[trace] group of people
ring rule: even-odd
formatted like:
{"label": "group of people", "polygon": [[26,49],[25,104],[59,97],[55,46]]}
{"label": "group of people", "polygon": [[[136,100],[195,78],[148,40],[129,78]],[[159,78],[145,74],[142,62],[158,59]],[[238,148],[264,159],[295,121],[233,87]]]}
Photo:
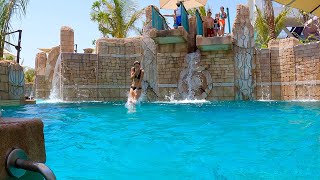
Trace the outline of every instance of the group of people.
{"label": "group of people", "polygon": [[225,19],[227,18],[227,14],[224,10],[224,6],[220,7],[220,12],[215,14],[215,18],[213,20],[212,15],[212,13],[210,9],[208,9],[207,14],[207,15],[204,22],[206,23],[207,31],[207,37],[222,36],[224,35],[225,29]]}
{"label": "group of people", "polygon": [[[220,8],[220,12],[216,14],[214,20],[212,17],[212,13],[210,9],[208,9],[207,14],[204,21],[206,24],[207,29],[206,30],[207,37],[219,36],[223,36],[225,31],[225,19],[227,18],[227,14],[224,10],[224,8],[222,5]],[[163,16],[173,17],[174,19],[174,28],[178,28],[178,26],[181,26],[181,17],[182,7],[180,2],[179,2],[175,5],[177,5],[177,9],[174,10],[174,14],[172,15],[165,15]]]}

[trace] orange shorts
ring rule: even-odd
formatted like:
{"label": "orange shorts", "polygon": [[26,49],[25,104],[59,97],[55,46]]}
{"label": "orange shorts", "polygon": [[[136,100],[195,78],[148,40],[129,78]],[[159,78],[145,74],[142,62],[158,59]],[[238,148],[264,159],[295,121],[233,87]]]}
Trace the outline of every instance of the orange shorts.
{"label": "orange shorts", "polygon": [[225,25],[225,19],[219,19],[219,23],[223,25]]}

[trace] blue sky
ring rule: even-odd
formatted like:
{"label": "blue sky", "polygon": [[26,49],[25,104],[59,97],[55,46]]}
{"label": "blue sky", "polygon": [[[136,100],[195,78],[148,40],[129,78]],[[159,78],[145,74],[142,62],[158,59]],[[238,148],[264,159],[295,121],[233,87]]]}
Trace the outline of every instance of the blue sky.
{"label": "blue sky", "polygon": [[[14,29],[23,29],[22,38],[22,47],[21,56],[24,66],[34,67],[36,53],[41,52],[36,48],[50,48],[59,45],[60,31],[61,26],[69,26],[73,28],[75,33],[75,43],[78,44],[78,52],[82,52],[84,48],[90,47],[95,48],[92,44],[92,40],[100,38],[101,36],[100,32],[99,32],[95,23],[90,21],[90,16],[91,6],[94,0],[85,0],[81,1],[77,0],[30,0],[27,11],[27,15],[20,20],[14,20],[12,24]],[[235,17],[236,9],[236,4],[246,4],[248,0],[208,0],[207,7],[213,8],[213,12],[218,12],[221,5],[229,7],[231,22],[233,22]],[[142,8],[152,4],[159,7],[159,0],[138,0],[133,2],[135,2],[138,8]],[[161,14],[172,14],[172,11],[165,10],[161,10]],[[16,39],[11,39],[12,43],[16,44]],[[14,48],[10,49],[15,53]],[[228,29],[226,26],[226,33]]]}

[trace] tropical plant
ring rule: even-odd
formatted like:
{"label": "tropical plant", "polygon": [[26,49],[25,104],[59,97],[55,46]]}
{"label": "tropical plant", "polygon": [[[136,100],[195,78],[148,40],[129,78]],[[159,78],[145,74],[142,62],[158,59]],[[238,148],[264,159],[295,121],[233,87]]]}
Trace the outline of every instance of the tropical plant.
{"label": "tropical plant", "polygon": [[35,79],[35,69],[27,67],[24,67],[24,72],[25,82],[28,83],[33,83]]}
{"label": "tropical plant", "polygon": [[196,15],[196,10],[200,11],[199,12],[200,16],[206,16],[206,9],[203,5],[202,7],[190,9],[188,11],[189,15],[194,16]]}
{"label": "tropical plant", "polygon": [[267,19],[267,21],[269,28],[269,33],[270,39],[275,39],[277,38],[276,34],[275,23],[274,11],[272,2],[270,1],[272,0],[265,0],[265,15]]}
{"label": "tropical plant", "polygon": [[134,3],[130,0],[97,0],[92,4],[91,20],[98,23],[98,28],[105,38],[109,36],[119,38],[124,38],[128,36],[130,30],[135,29],[135,24],[138,19],[143,15],[144,9],[138,11],[133,5]]}
{"label": "tropical plant", "polygon": [[26,14],[26,10],[29,0],[0,0],[0,57],[3,57],[4,46],[4,42],[6,38],[5,35],[7,33],[11,31],[12,31],[11,20],[12,22],[12,17],[15,15],[20,18]]}
{"label": "tropical plant", "polygon": [[8,60],[14,60],[13,56],[9,56],[5,59]]}
{"label": "tropical plant", "polygon": [[[257,33],[256,43],[257,47],[264,48],[268,47],[268,44],[271,39],[273,39],[271,36],[272,33],[269,32],[272,31],[272,30],[269,25],[269,20],[266,14],[263,14],[260,9],[256,6],[256,10],[257,16],[255,23],[255,30]],[[277,37],[281,32],[284,27],[284,24],[287,18],[287,16],[290,11],[290,9],[289,8],[285,8],[275,19],[274,17],[274,25],[275,23],[274,30],[274,36]]]}

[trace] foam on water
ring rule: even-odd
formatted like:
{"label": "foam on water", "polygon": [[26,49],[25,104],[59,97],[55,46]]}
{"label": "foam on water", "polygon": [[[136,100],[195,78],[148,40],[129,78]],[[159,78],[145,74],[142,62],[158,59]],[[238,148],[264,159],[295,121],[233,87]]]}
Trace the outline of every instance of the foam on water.
{"label": "foam on water", "polygon": [[199,104],[206,103],[210,103],[210,101],[204,100],[194,100],[186,99],[184,100],[179,100],[163,101],[156,101],[153,103],[160,103],[175,104]]}

